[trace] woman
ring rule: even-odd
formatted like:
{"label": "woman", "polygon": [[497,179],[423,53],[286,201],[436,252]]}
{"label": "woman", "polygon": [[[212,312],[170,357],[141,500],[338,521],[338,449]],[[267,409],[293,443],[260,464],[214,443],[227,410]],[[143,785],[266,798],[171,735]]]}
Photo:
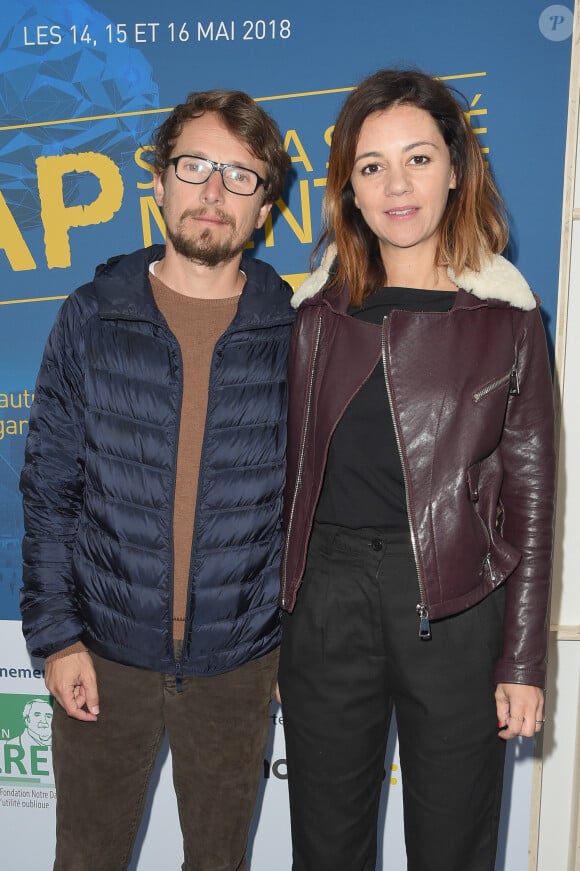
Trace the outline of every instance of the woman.
{"label": "woman", "polygon": [[519,272],[500,255],[508,240],[503,206],[462,109],[446,86],[419,72],[385,70],[368,77],[346,100],[333,133],[325,203],[323,264],[294,295],[299,311],[293,340],[283,594],[284,620],[280,675],[288,760],[294,871],[373,871],[376,860],[377,818],[389,721],[394,707],[398,725],[408,866],[413,871],[494,871],[506,738],[535,735],[542,727],[554,481],[552,384],[538,302]]}

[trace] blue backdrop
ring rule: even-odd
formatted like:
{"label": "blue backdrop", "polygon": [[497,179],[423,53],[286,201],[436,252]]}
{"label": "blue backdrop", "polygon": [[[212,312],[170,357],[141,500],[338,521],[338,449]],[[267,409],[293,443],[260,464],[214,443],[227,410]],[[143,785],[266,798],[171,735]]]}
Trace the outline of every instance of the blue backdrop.
{"label": "blue backdrop", "polygon": [[212,3],[111,0],[45,0],[37,4],[13,0],[0,9],[0,620],[17,620],[22,525],[18,480],[35,377],[46,336],[64,296],[92,276],[95,266],[106,258],[162,239],[161,222],[152,198],[151,175],[145,160],[152,131],[188,92],[216,87],[245,89],[277,120],[293,162],[292,176],[266,227],[255,236],[255,251],[295,283],[307,269],[309,254],[318,232],[331,128],[344,97],[361,78],[380,67],[414,65],[443,78],[464,95],[470,117],[511,213],[510,255],[541,298],[549,336],[555,324],[564,153],[573,3],[551,4],[538,0],[467,2],[463,0],[370,0],[360,5],[333,0],[278,2],[267,0],[216,0]]}

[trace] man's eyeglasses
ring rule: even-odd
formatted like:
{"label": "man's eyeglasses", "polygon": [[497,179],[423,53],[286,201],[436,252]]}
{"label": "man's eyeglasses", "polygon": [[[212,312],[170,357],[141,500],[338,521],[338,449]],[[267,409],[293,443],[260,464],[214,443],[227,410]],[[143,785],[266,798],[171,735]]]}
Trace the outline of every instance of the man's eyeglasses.
{"label": "man's eyeglasses", "polygon": [[177,178],[184,182],[191,184],[201,184],[206,182],[215,171],[220,173],[224,187],[232,193],[244,196],[252,196],[260,185],[266,186],[266,181],[255,172],[245,167],[229,164],[220,163],[209,159],[190,155],[179,155],[168,160],[174,167]]}

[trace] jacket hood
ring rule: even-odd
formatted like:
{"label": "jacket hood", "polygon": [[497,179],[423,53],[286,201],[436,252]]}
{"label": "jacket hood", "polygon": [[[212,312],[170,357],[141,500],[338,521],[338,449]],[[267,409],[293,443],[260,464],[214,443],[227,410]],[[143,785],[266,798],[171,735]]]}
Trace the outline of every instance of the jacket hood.
{"label": "jacket hood", "polygon": [[[457,276],[450,267],[448,271],[449,278],[461,288],[481,300],[497,300],[508,304],[516,308],[526,311],[536,308],[537,301],[527,282],[517,268],[501,255],[492,255],[486,259],[480,272],[466,270]],[[326,249],[320,265],[297,289],[292,298],[292,306],[297,309],[302,302],[316,295],[325,285],[337,256],[335,243],[331,243]]]}

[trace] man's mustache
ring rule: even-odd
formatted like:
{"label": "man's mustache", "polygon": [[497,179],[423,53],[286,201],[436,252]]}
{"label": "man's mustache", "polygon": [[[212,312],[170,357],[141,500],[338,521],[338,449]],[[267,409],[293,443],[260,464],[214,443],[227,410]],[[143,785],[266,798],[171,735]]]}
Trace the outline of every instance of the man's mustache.
{"label": "man's mustache", "polygon": [[219,209],[210,210],[206,208],[201,208],[197,209],[188,209],[183,212],[180,220],[183,221],[188,217],[195,218],[203,218],[209,216],[217,219],[227,225],[235,229],[235,219],[231,216]]}

